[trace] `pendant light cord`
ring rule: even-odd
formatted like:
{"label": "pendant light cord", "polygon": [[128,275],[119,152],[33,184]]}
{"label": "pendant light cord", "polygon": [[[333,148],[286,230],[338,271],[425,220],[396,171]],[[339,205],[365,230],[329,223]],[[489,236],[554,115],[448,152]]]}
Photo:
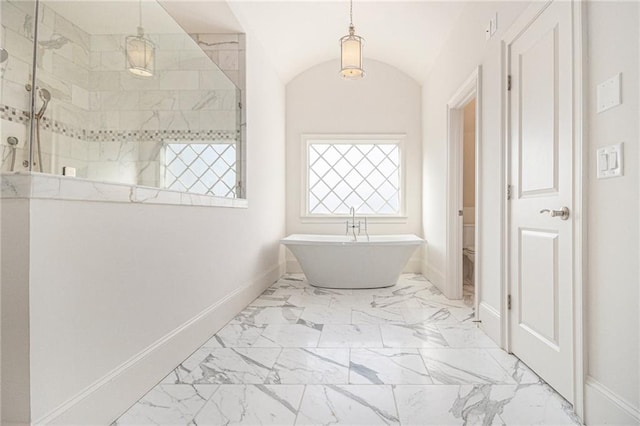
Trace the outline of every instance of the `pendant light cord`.
{"label": "pendant light cord", "polygon": [[353,0],[350,0],[350,26],[353,26]]}
{"label": "pendant light cord", "polygon": [[142,0],[139,0],[139,27],[142,27]]}

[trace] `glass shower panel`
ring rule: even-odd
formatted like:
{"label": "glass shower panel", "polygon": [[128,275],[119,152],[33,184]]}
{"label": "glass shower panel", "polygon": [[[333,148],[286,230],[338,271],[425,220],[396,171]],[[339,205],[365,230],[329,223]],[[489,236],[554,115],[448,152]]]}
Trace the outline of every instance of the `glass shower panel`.
{"label": "glass shower panel", "polygon": [[93,180],[155,187],[225,197],[237,197],[238,161],[229,161],[230,153],[236,154],[239,143],[239,95],[237,87],[188,34],[154,1],[93,1],[89,2],[45,0],[40,2],[41,32],[38,43],[37,112],[44,106],[47,92],[51,95],[40,121],[40,143],[34,142],[34,151],[41,151],[35,158],[42,157],[43,172],[57,174],[74,169],[76,176]]}
{"label": "glass shower panel", "polygon": [[33,66],[35,21],[35,9],[36,3],[32,1],[25,1],[1,0],[0,5],[0,144],[0,171],[5,172],[29,170],[29,139],[31,125],[30,114],[31,93],[27,90],[30,86]]}

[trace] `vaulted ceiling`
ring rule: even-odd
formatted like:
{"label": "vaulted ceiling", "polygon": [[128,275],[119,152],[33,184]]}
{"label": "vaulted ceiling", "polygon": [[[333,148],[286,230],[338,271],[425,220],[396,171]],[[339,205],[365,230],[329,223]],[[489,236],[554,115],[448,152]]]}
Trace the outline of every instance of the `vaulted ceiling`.
{"label": "vaulted ceiling", "polygon": [[[165,10],[189,32],[251,32],[261,43],[285,83],[301,72],[317,64],[339,57],[339,38],[348,33],[349,17],[349,0],[296,0],[280,1],[258,0],[158,0]],[[353,6],[353,20],[357,34],[365,38],[364,57],[371,58],[388,63],[407,73],[419,82],[423,81],[447,38],[454,23],[468,3],[464,1],[394,0],[388,1],[355,0]],[[137,1],[82,1],[46,2],[91,33],[127,32],[138,25]],[[143,0],[143,22],[148,32],[154,32],[153,24],[161,25],[165,30],[175,24],[167,22],[166,13],[155,5],[155,1]],[[99,4],[109,5],[100,8],[104,13],[91,12]]]}
{"label": "vaulted ceiling", "polygon": [[[241,20],[253,30],[271,56],[285,82],[315,64],[339,57],[339,38],[348,33],[349,15],[349,1],[319,1],[253,2],[231,1],[231,6]],[[407,73],[418,81],[422,80],[439,52],[450,31],[451,26],[460,14],[465,4],[461,2],[407,1],[355,1],[353,7],[353,19],[357,34],[365,38],[364,56],[391,64]]]}
{"label": "vaulted ceiling", "polygon": [[[349,0],[318,0],[260,1],[228,0],[228,5],[244,31],[250,31],[258,38],[284,81],[288,82],[301,72],[319,63],[339,58],[339,38],[348,33],[349,15]],[[364,51],[365,58],[371,58],[388,63],[407,73],[419,82],[423,80],[449,34],[453,24],[468,3],[461,1],[396,0],[390,1],[365,1],[355,0],[353,6],[353,17],[356,33],[366,39]],[[180,22],[192,32],[207,31],[212,22],[226,21],[226,27],[233,28],[232,18],[222,16],[228,13],[219,2],[191,0],[166,0],[161,3]]]}

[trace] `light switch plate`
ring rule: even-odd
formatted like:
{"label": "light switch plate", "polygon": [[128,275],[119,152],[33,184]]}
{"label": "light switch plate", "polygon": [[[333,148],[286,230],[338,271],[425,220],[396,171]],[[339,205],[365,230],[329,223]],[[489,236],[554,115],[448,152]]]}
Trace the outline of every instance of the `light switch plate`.
{"label": "light switch plate", "polygon": [[609,146],[600,148],[597,151],[597,178],[601,179],[605,178],[618,177],[623,175],[623,142]]}
{"label": "light switch plate", "polygon": [[597,86],[596,100],[597,104],[597,113],[603,112],[621,104],[621,73],[618,73],[617,75],[603,82]]}

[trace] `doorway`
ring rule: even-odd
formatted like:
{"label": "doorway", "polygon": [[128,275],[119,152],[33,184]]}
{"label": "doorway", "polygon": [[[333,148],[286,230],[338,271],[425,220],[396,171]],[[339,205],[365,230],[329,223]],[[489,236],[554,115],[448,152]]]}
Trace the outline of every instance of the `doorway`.
{"label": "doorway", "polygon": [[[478,224],[480,200],[481,195],[479,182],[481,174],[480,166],[481,116],[482,95],[480,89],[481,67],[478,67],[460,87],[448,104],[448,135],[447,220],[446,277],[443,291],[449,299],[464,299],[469,305],[474,307],[476,319],[478,310],[477,308],[481,286],[479,270],[481,254],[477,249],[480,245],[480,228]],[[467,286],[463,286],[466,280]]]}
{"label": "doorway", "polygon": [[472,98],[463,108],[462,161],[462,197],[463,225],[461,247],[462,245],[462,279],[461,283],[463,299],[467,306],[474,306],[475,298],[475,256],[477,252],[475,241],[476,176],[475,170],[476,134],[476,99]]}

